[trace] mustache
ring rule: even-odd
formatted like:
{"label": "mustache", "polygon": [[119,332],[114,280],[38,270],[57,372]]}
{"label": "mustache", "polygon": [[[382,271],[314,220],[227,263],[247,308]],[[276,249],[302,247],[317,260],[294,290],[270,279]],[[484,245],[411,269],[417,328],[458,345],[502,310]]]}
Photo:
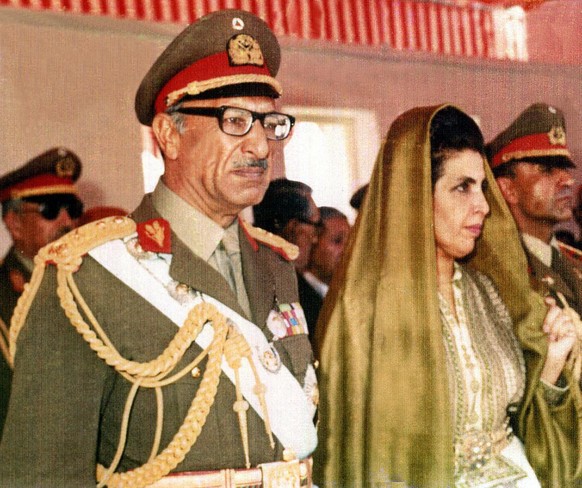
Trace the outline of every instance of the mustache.
{"label": "mustache", "polygon": [[235,161],[233,164],[233,168],[237,169],[244,168],[259,168],[265,170],[267,169],[269,164],[267,159],[251,159],[253,160]]}

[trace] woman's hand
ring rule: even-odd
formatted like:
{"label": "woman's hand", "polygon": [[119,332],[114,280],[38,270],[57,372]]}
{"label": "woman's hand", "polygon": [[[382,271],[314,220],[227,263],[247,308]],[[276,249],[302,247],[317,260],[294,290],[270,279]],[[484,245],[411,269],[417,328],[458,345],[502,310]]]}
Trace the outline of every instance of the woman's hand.
{"label": "woman's hand", "polygon": [[545,302],[549,307],[548,311],[544,320],[543,329],[547,336],[548,342],[548,347],[546,359],[541,376],[543,380],[551,384],[555,384],[559,377],[576,340],[576,330],[572,319],[568,313],[557,306],[555,300],[550,297],[546,297]]}

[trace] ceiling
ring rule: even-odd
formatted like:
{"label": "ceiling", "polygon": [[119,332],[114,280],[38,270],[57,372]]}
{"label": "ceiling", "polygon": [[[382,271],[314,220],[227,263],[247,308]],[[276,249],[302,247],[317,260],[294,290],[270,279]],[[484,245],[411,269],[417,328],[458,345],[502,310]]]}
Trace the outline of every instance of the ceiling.
{"label": "ceiling", "polygon": [[[529,10],[538,6],[546,0],[478,0],[477,4],[480,3],[495,6],[505,7],[520,6],[524,8],[525,10]],[[468,0],[456,0],[455,3],[462,5],[466,5],[471,3],[475,3]]]}

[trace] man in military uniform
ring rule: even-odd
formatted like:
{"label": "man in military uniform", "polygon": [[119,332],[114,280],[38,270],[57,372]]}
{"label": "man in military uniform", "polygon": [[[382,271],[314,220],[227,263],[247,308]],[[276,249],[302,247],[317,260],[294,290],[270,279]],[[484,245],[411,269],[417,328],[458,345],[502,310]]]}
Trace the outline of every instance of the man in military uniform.
{"label": "man in military uniform", "polygon": [[582,314],[582,268],[577,250],[558,241],[554,235],[554,225],[572,218],[574,180],[571,171],[575,166],[567,146],[565,120],[562,111],[555,107],[542,103],[536,103],[527,108],[503,131],[488,144],[487,148],[490,164],[502,193],[517,224],[528,259],[532,283],[535,289],[545,294],[549,293],[557,299],[558,304],[562,303],[562,296],[578,314]]}
{"label": "man in military uniform", "polygon": [[253,207],[254,222],[258,226],[276,235],[281,236],[298,247],[299,254],[294,263],[297,274],[299,297],[308,325],[310,338],[313,339],[316,322],[323,299],[308,282],[303,275],[309,264],[313,246],[317,243],[319,235],[323,228],[319,209],[312,198],[312,189],[305,183],[284,178],[278,178],[271,182],[263,200]]}
{"label": "man in military uniform", "polygon": [[81,169],[81,162],[74,153],[64,148],[53,148],[37,156],[21,167],[5,175],[0,178],[0,202],[2,206],[2,217],[13,243],[0,266],[0,349],[2,353],[0,357],[0,439],[2,433],[8,402],[12,372],[8,352],[8,331],[11,317],[17,301],[30,277],[33,269],[33,259],[39,249],[70,231],[81,214],[83,206],[77,195],[77,189],[74,183],[79,176]]}
{"label": "man in military uniform", "polygon": [[29,287],[15,310],[13,326],[17,332],[12,399],[0,452],[0,486],[156,486],[310,486],[309,456],[317,444],[314,423],[317,389],[310,345],[299,305],[292,260],[297,254],[296,247],[237,218],[241,209],[260,202],[270,181],[273,150],[289,136],[294,119],[275,110],[275,100],[282,92],[276,77],[280,61],[280,47],[274,35],[262,20],[244,11],[228,10],[212,13],[184,29],[157,59],[141,83],[135,99],[138,121],[151,126],[164,156],[165,173],[153,193],[147,195],[130,217],[117,216],[82,226],[41,251]]}

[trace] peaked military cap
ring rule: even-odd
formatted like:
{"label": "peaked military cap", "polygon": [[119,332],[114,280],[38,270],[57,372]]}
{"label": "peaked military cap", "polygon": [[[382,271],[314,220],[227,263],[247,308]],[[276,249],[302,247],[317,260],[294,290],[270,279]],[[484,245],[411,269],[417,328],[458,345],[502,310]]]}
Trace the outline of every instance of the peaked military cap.
{"label": "peaked military cap", "polygon": [[215,12],[204,16],[184,29],[160,55],[143,79],[136,95],[135,107],[138,120],[145,125],[151,125],[155,114],[162,112],[185,96],[200,98],[212,98],[257,95],[266,95],[275,98],[281,95],[283,89],[275,78],[280,64],[280,46],[275,36],[264,21],[249,12],[229,9]]}
{"label": "peaked military cap", "polygon": [[550,166],[569,167],[576,167],[566,144],[566,134],[565,119],[561,110],[544,103],[535,103],[526,109],[503,131],[490,142],[486,148],[490,164],[493,169],[512,161],[528,161],[545,164]]}
{"label": "peaked military cap", "polygon": [[74,183],[79,177],[81,172],[81,161],[75,153],[63,147],[57,147],[49,150],[35,157],[19,168],[7,174],[0,178],[0,202],[13,199],[52,194],[77,194],[77,189]]}

